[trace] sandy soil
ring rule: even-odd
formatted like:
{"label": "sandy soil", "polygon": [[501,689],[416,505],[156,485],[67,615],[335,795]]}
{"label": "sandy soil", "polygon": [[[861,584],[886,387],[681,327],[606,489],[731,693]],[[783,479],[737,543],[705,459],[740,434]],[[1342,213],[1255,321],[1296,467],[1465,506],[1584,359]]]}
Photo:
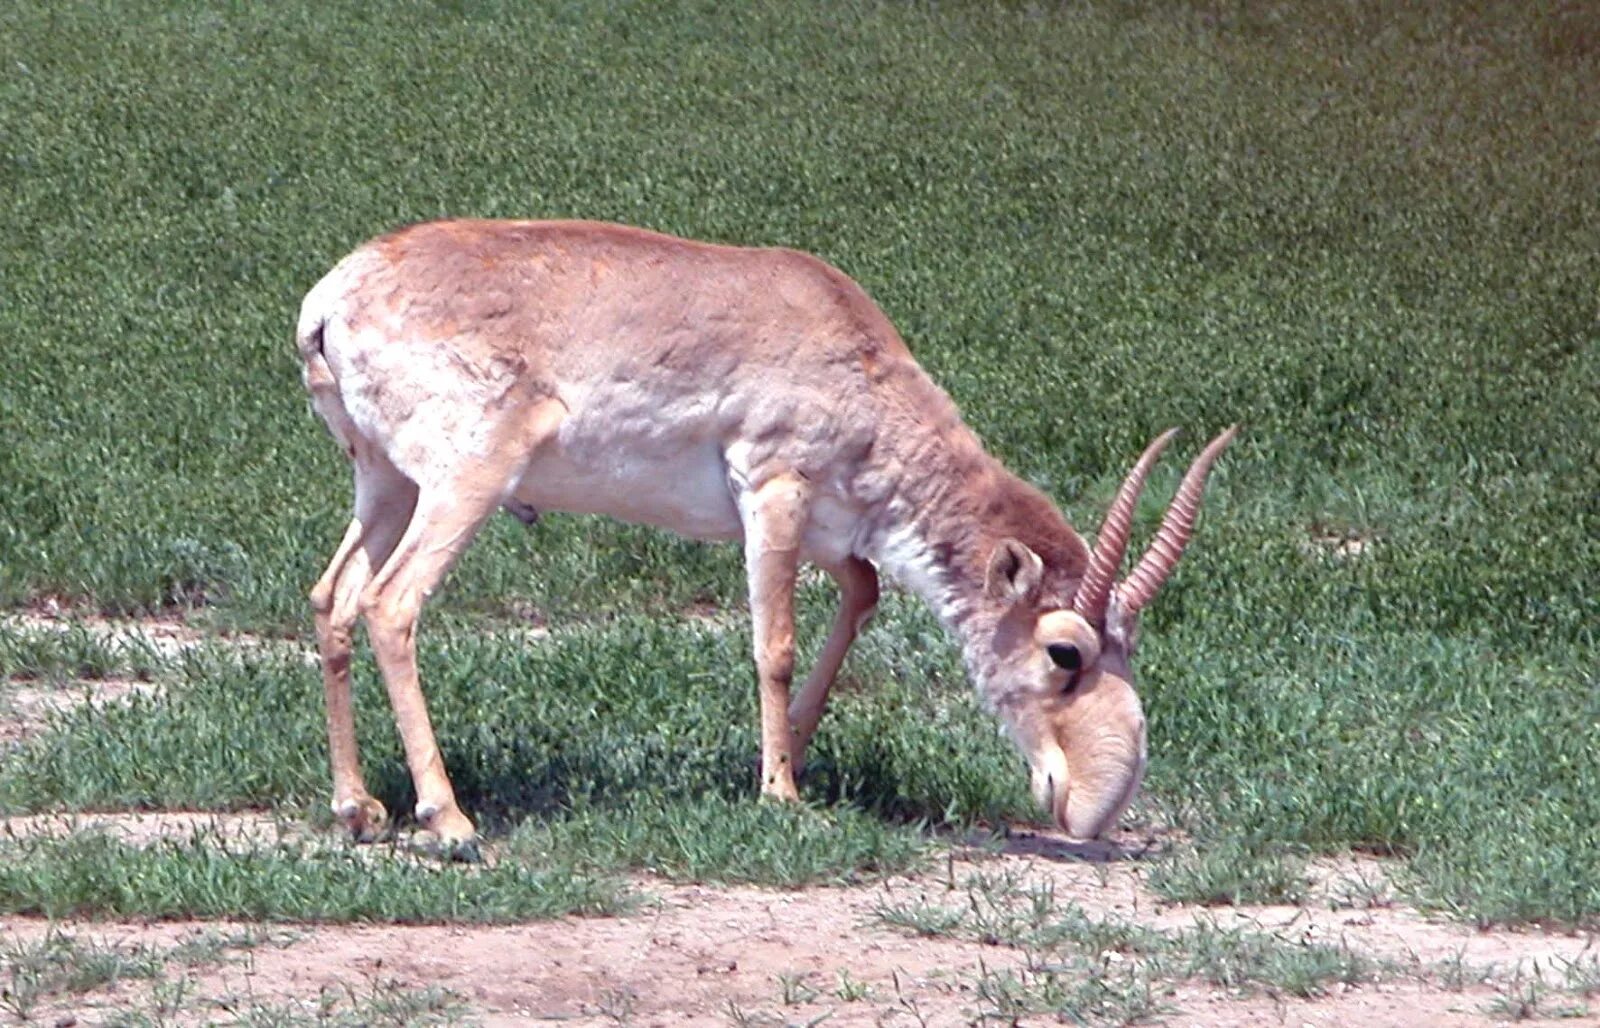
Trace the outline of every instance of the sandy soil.
{"label": "sandy soil", "polygon": [[[678,885],[642,878],[635,884],[650,899],[639,913],[619,918],[571,918],[504,928],[267,926],[267,941],[208,967],[168,970],[190,981],[178,1022],[232,1021],[254,1006],[312,1016],[333,997],[446,988],[464,1004],[463,1018],[477,1023],[682,1026],[708,1024],[959,1025],[976,1023],[982,1005],[973,985],[984,971],[1026,973],[1025,954],[1004,946],[911,936],[873,917],[875,907],[907,901],[958,906],[965,895],[949,886],[976,871],[1011,874],[1030,884],[1052,884],[1058,904],[1074,900],[1093,916],[1117,915],[1154,928],[1178,929],[1206,919],[1224,928],[1244,926],[1290,941],[1340,942],[1398,966],[1389,978],[1308,1000],[1175,982],[1159,997],[1170,1025],[1391,1025],[1487,1025],[1516,976],[1595,954],[1597,939],[1579,934],[1472,930],[1401,907],[1333,910],[1327,901],[1343,877],[1382,878],[1382,863],[1364,858],[1319,866],[1319,895],[1302,907],[1198,908],[1160,903],[1145,887],[1146,861],[1099,862],[1096,854],[1047,835],[1019,835],[1003,853],[964,860],[930,875],[894,878],[868,886],[791,891]],[[162,814],[96,815],[90,820],[133,842],[208,830],[244,844],[269,844],[281,832],[269,817]],[[172,923],[83,923],[60,926],[81,940],[111,946],[168,948],[200,933],[239,933],[247,925]],[[53,999],[32,1012],[35,1023],[115,1023],[118,1012],[154,1004],[149,984],[124,982],[68,1001]],[[38,918],[3,918],[0,931],[5,947],[39,939],[53,927]],[[83,829],[86,821],[48,817],[11,820],[6,829],[19,834]],[[1456,990],[1441,985],[1438,964],[1457,960],[1478,969],[1471,983]],[[1016,1023],[1056,1023],[1043,1016]]]}
{"label": "sandy soil", "polygon": [[186,651],[208,644],[222,644],[242,650],[273,648],[297,651],[309,664],[317,661],[315,647],[284,639],[276,639],[247,632],[220,633],[196,627],[177,617],[116,618],[64,609],[52,602],[45,602],[30,608],[8,611],[0,615],[0,623],[28,632],[83,630],[103,643],[136,645],[164,658],[176,657]]}
{"label": "sandy soil", "polygon": [[108,678],[89,682],[74,683],[71,687],[44,687],[0,682],[0,752],[6,744],[18,742],[37,731],[52,715],[65,712],[87,703],[95,706],[123,701],[136,694],[154,694],[160,690],[152,683],[123,678]]}
{"label": "sandy soil", "polygon": [[[680,885],[642,878],[635,883],[649,901],[627,917],[573,919],[496,928],[87,922],[52,924],[36,918],[0,917],[0,1023],[20,1019],[5,992],[5,954],[62,930],[88,945],[165,950],[196,938],[252,932],[258,944],[229,950],[221,962],[167,966],[164,987],[129,979],[81,995],[45,997],[28,1012],[30,1024],[117,1024],[128,1011],[162,1011],[180,980],[183,998],[159,1019],[172,1023],[267,1022],[264,1010],[314,1023],[367,997],[370,1019],[373,1000],[444,988],[462,1003],[458,1017],[471,1023],[682,1026],[711,1024],[950,1025],[1009,1023],[977,1019],[984,1006],[974,987],[984,972],[1029,973],[1024,953],[1009,947],[907,934],[874,917],[876,907],[912,902],[945,906],[962,904],[965,892],[950,886],[979,871],[1052,887],[1058,904],[1077,902],[1090,916],[1115,916],[1168,932],[1206,920],[1222,928],[1247,927],[1289,942],[1312,940],[1343,945],[1390,962],[1397,969],[1380,982],[1336,989],[1311,1000],[1183,982],[1164,986],[1162,1021],[1172,1025],[1419,1026],[1485,1025],[1511,1014],[1504,998],[1567,961],[1593,959],[1600,948],[1596,935],[1474,930],[1396,904],[1354,909],[1339,902],[1349,882],[1365,882],[1364,893],[1382,895],[1387,867],[1375,858],[1349,857],[1316,865],[1316,888],[1304,906],[1202,908],[1162,903],[1145,885],[1149,866],[1149,840],[1126,835],[1109,844],[1075,845],[1048,834],[1017,833],[999,854],[973,854],[933,873],[856,887],[789,891]],[[272,845],[288,836],[304,842],[309,830],[262,815],[162,813],[0,818],[0,836],[104,830],[131,844],[204,834],[233,846]],[[8,682],[0,748],[35,729],[45,713],[75,702],[114,702],[145,685],[114,680],[56,691]],[[1540,1009],[1569,1014],[1562,1024],[1600,1024],[1600,998],[1565,997]],[[174,652],[201,641],[182,625],[142,627]],[[1474,968],[1466,983],[1447,988],[1438,967],[1449,962]],[[1015,1024],[1057,1023],[1045,1015]],[[1107,963],[1134,958],[1103,953]]]}

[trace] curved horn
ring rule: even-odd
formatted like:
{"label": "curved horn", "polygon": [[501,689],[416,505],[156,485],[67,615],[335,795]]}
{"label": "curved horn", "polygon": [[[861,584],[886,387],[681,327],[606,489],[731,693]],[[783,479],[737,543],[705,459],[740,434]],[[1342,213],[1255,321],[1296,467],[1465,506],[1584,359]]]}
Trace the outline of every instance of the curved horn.
{"label": "curved horn", "polygon": [[1164,448],[1177,433],[1178,428],[1171,428],[1151,442],[1126,477],[1104,519],[1082,581],[1073,601],[1073,610],[1094,626],[1102,623],[1115,578],[1123,560],[1130,534],[1134,510],[1148,473]]}
{"label": "curved horn", "polygon": [[1199,509],[1207,477],[1216,459],[1234,438],[1238,428],[1236,424],[1230,427],[1210,442],[1187,471],[1149,548],[1131,574],[1116,587],[1119,600],[1128,614],[1132,615],[1150,601],[1172,572],[1190,538]]}

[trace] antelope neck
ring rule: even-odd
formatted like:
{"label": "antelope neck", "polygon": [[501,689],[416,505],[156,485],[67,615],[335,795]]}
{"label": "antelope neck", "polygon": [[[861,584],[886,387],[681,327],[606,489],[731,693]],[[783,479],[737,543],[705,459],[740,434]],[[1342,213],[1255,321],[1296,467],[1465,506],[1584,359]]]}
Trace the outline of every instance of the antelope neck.
{"label": "antelope neck", "polygon": [[970,489],[942,488],[925,494],[899,495],[882,509],[862,554],[929,605],[947,631],[959,641],[968,670],[981,692],[991,661],[987,641],[992,633],[981,630],[992,621],[992,605],[985,596],[985,570],[995,542],[981,515],[982,504]]}

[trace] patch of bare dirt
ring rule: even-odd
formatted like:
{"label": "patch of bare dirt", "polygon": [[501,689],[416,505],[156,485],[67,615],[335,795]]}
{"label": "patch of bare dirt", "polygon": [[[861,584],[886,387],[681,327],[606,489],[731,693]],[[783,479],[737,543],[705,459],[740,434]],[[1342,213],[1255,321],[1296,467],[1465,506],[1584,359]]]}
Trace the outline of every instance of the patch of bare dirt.
{"label": "patch of bare dirt", "polygon": [[54,813],[0,817],[0,837],[21,840],[37,838],[58,838],[87,833],[103,834],[128,845],[143,846],[158,842],[200,839],[232,850],[260,848],[304,838],[307,833],[303,826],[264,813],[243,813],[165,812]]}
{"label": "patch of bare dirt", "polygon": [[[310,1016],[331,997],[444,989],[460,997],[474,1023],[679,1026],[734,1023],[860,1025],[959,1025],[981,1023],[976,982],[986,973],[1029,974],[1026,954],[1011,948],[953,939],[917,937],[883,924],[874,909],[910,901],[946,906],[962,902],[962,880],[976,871],[1052,886],[1057,904],[1076,903],[1092,916],[1125,918],[1147,927],[1174,930],[1208,920],[1224,928],[1243,926],[1288,941],[1340,942],[1397,966],[1384,981],[1340,988],[1312,1000],[1177,981],[1156,997],[1169,1024],[1200,1026],[1478,1026],[1511,1009],[1502,998],[1516,974],[1595,953],[1594,936],[1479,930],[1432,919],[1400,905],[1330,910],[1351,876],[1371,895],[1383,863],[1363,857],[1327,862],[1319,868],[1318,898],[1304,906],[1201,908],[1159,902],[1144,885],[1147,862],[1114,859],[1116,848],[1076,846],[1043,834],[1013,838],[1009,851],[869,886],[788,891],[669,884],[642,878],[638,884],[652,899],[638,914],[618,918],[574,918],[506,927],[294,926],[291,935],[219,963],[168,972],[186,978],[189,999],[172,1021],[190,1023],[232,1019],[253,1005]],[[258,845],[271,843],[280,829],[264,816],[172,815],[96,815],[94,821],[135,841],[201,831]],[[171,947],[197,932],[239,931],[239,924],[121,923],[68,926],[71,932],[108,946]],[[81,1024],[104,1023],[120,1011],[152,1002],[150,985],[125,982],[74,1000],[53,999],[33,1015],[46,1024],[71,1015]],[[17,942],[41,939],[50,926],[37,919],[0,918],[0,937]],[[1478,969],[1448,989],[1436,965],[1450,960]],[[18,830],[61,831],[44,817]],[[1018,1024],[1056,1023],[1043,1016],[1019,1018]]]}
{"label": "patch of bare dirt", "polygon": [[96,707],[123,702],[136,695],[156,695],[160,687],[152,683],[133,679],[112,677],[103,679],[79,680],[65,685],[46,687],[32,685],[0,683],[0,747],[23,740],[40,731],[52,716],[86,705]]}
{"label": "patch of bare dirt", "polygon": [[[1020,971],[1024,957],[1015,951],[971,943],[908,937],[876,925],[870,913],[879,898],[874,890],[825,889],[795,893],[692,887],[658,887],[659,905],[630,918],[576,920],[496,928],[410,927],[307,927],[292,945],[256,948],[247,961],[191,972],[196,1002],[183,1019],[198,1024],[245,995],[261,1005],[316,1008],[319,998],[381,981],[402,991],[442,987],[460,996],[479,1023],[497,1026],[547,1021],[586,1026],[621,1024],[685,1026],[715,1023],[812,1023],[818,1016],[840,1025],[951,1025],[976,1023],[980,1007],[972,984],[982,972]],[[1493,991],[1483,986],[1452,993],[1414,981],[1368,985],[1314,1000],[1231,995],[1225,990],[1182,986],[1161,999],[1173,1010],[1168,1023],[1190,1025],[1481,1025]],[[172,945],[190,925],[108,925],[90,930],[109,944]],[[88,997],[76,1010],[63,1005],[49,1012],[93,1024],[130,999],[125,989],[115,997]],[[0,920],[0,930],[40,935],[42,924]],[[1020,1020],[1044,1025],[1053,1017]]]}
{"label": "patch of bare dirt", "polygon": [[[1030,974],[1024,952],[970,941],[912,936],[873,916],[879,906],[911,902],[945,906],[961,903],[960,879],[980,870],[1051,888],[1058,904],[1076,902],[1090,917],[1118,917],[1155,930],[1176,931],[1204,922],[1265,933],[1284,941],[1341,944],[1399,968],[1386,979],[1306,999],[1177,981],[1156,997],[1169,1024],[1197,1026],[1477,1026],[1522,1014],[1578,1009],[1516,1005],[1516,982],[1600,952],[1594,934],[1474,929],[1430,917],[1391,900],[1385,861],[1353,856],[1317,863],[1313,893],[1305,905],[1201,908],[1163,902],[1146,887],[1150,848],[1128,835],[1113,845],[1076,845],[1046,833],[1014,835],[1000,854],[956,861],[946,872],[897,878],[871,886],[784,891],[638,882],[654,900],[633,917],[576,919],[494,928],[418,926],[279,926],[270,941],[212,963],[168,967],[168,978],[186,981],[183,1005],[161,1019],[174,1023],[230,1022],[258,1006],[313,1017],[334,997],[444,989],[461,997],[474,1023],[680,1026],[710,1024],[945,1025],[973,1024],[985,1008],[975,985],[984,974]],[[264,814],[168,813],[18,816],[0,821],[0,838],[104,831],[129,844],[201,838],[232,848],[334,840]],[[155,685],[110,678],[56,689],[11,682],[0,696],[0,751],[67,705],[120,702]],[[61,619],[36,611],[7,617],[31,628],[81,626],[110,638],[135,638],[167,657],[213,640],[252,646],[296,646],[247,636],[221,639],[174,620]],[[149,982],[126,980],[76,997],[48,996],[29,1014],[34,1023],[100,1024],[163,1003]],[[65,930],[102,946],[170,949],[205,933],[245,931],[253,925],[170,923],[70,923]],[[0,918],[0,952],[41,939],[55,926],[36,918]],[[1468,969],[1453,988],[1440,983],[1442,963]],[[1018,1018],[1019,1025],[1056,1023],[1043,1016]],[[1568,1016],[1562,1024],[1600,1023]]]}
{"label": "patch of bare dirt", "polygon": [[1025,867],[1027,879],[1052,883],[1057,899],[1076,901],[1090,916],[1119,916],[1152,928],[1169,930],[1190,927],[1200,918],[1225,929],[1242,928],[1264,932],[1286,941],[1345,942],[1358,951],[1404,964],[1425,965],[1458,960],[1471,965],[1492,965],[1507,973],[1528,969],[1535,960],[1545,965],[1600,951],[1600,939],[1593,933],[1558,933],[1504,930],[1480,931],[1469,926],[1431,917],[1391,899],[1358,909],[1349,905],[1352,893],[1387,894],[1388,862],[1369,856],[1353,855],[1322,859],[1311,866],[1311,888],[1305,905],[1205,906],[1166,903],[1147,889],[1148,862],[1107,858],[1119,850],[1115,845],[1093,844],[1093,851],[1046,833],[1018,833],[998,867]]}
{"label": "patch of bare dirt", "polygon": [[[127,647],[167,661],[206,644],[221,644],[243,652],[273,649],[297,651],[307,663],[316,663],[316,653],[294,642],[241,633],[218,634],[197,628],[176,618],[112,618],[70,612],[48,603],[28,609],[9,611],[0,616],[0,626],[32,633],[84,631],[106,646]],[[163,687],[156,682],[116,675],[46,685],[29,679],[7,679],[0,674],[0,751],[40,732],[51,717],[88,704],[95,707],[124,702],[136,695],[158,695]]]}
{"label": "patch of bare dirt", "polygon": [[[1179,989],[1173,998],[1180,1011],[1166,1018],[1166,1024],[1210,1028],[1343,1028],[1485,1028],[1499,1022],[1493,1014],[1495,991],[1482,985],[1454,993],[1416,980],[1391,983],[1378,983],[1311,1000],[1265,995],[1237,996],[1222,990]],[[1544,1020],[1534,1017],[1521,1023],[1538,1024]]]}
{"label": "patch of bare dirt", "polygon": [[121,618],[78,612],[47,602],[31,608],[9,611],[0,617],[0,623],[27,631],[40,632],[80,630],[107,644],[130,644],[144,648],[162,658],[171,658],[208,643],[220,643],[244,650],[286,647],[299,649],[310,659],[315,659],[315,652],[290,640],[276,639],[247,632],[219,632],[194,626],[176,616]]}

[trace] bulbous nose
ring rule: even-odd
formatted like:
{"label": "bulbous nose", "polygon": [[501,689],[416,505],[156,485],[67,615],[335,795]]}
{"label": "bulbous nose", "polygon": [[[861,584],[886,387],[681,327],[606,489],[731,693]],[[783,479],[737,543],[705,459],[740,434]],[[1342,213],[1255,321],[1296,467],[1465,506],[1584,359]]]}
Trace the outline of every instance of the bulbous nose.
{"label": "bulbous nose", "polygon": [[1057,789],[1053,796],[1055,821],[1069,837],[1086,840],[1095,839],[1114,826],[1138,792],[1145,771],[1146,759],[1141,733],[1141,745],[1124,759],[1085,769],[1085,774],[1072,782],[1072,788]]}
{"label": "bulbous nose", "polygon": [[1115,822],[1116,816],[1106,817],[1101,812],[1091,809],[1084,809],[1085,805],[1080,803],[1079,810],[1074,811],[1070,794],[1063,797],[1055,813],[1055,820],[1065,835],[1074,840],[1089,841],[1099,838],[1102,833]]}

